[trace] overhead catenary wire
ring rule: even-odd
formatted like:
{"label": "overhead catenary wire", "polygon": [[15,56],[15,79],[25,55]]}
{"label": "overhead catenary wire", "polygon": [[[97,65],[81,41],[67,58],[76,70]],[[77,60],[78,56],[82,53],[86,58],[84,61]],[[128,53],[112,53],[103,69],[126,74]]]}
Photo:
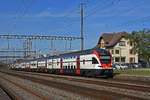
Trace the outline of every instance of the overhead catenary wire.
{"label": "overhead catenary wire", "polygon": [[[94,8],[88,15],[83,18],[85,18],[89,17],[97,13],[105,10],[108,8],[109,8],[115,4],[115,2],[115,0],[112,1],[107,5],[101,8],[99,8],[99,5]],[[117,0],[116,2],[120,2],[120,0]],[[101,11],[99,11],[99,10],[100,10]]]}
{"label": "overhead catenary wire", "polygon": [[[126,26],[126,27],[130,26],[134,26],[132,25],[137,26],[145,26],[146,24],[147,23],[148,23],[149,18],[150,20],[150,15],[146,16],[145,16],[141,18],[134,18],[134,20],[127,21],[117,25],[108,25],[110,26],[114,26],[121,27]],[[123,14],[128,13],[130,11],[132,11],[137,8],[141,5],[141,4],[141,3],[134,6],[133,7],[126,10]],[[118,14],[114,15],[112,16],[121,16]]]}
{"label": "overhead catenary wire", "polygon": [[[128,21],[128,22],[117,25],[118,26],[129,26],[129,23],[132,23],[132,26],[134,24],[135,25],[136,24],[137,27],[138,23],[137,25],[135,22],[139,21],[140,20],[144,20],[146,18],[150,18],[150,16],[146,16],[141,18],[140,18],[133,21]],[[143,5],[141,3],[136,5],[135,5],[132,7],[124,11],[123,10],[123,14],[130,13],[128,12],[132,11],[137,8],[141,5]],[[93,15],[98,12],[98,10],[94,10],[96,11],[89,14],[90,15],[85,16],[85,18]],[[121,16],[121,14],[117,13],[119,14],[115,14],[111,16]],[[142,26],[147,25],[145,23],[147,22],[144,23],[140,23],[139,25],[141,25]],[[119,3],[121,0],[118,0]],[[111,25],[106,25],[109,26]],[[112,26],[114,26],[113,24]],[[112,3],[113,5],[113,2]],[[115,26],[116,26],[116,25],[115,24]],[[131,25],[130,24],[130,26],[131,26]]]}
{"label": "overhead catenary wire", "polygon": [[[9,30],[8,35],[14,33],[14,32],[16,28],[17,22],[19,20],[16,20],[20,18],[18,17],[22,18],[21,17],[25,16],[27,12],[30,8],[30,6],[31,8],[33,3],[35,3],[33,1],[35,0],[30,0],[32,1],[28,3],[30,3],[30,5],[26,7],[24,6],[19,6],[16,13],[15,18],[14,16],[13,21],[15,22],[8,24],[8,26],[12,26],[12,30],[11,27],[10,28],[10,32]],[[18,14],[20,9],[21,11],[22,9],[19,8],[23,7],[23,12],[22,15],[18,16],[20,14]],[[8,49],[9,51],[11,43],[9,39],[8,40]],[[25,4],[25,0],[21,0],[22,4],[24,5]],[[9,52],[8,51],[8,56],[9,56]]]}
{"label": "overhead catenary wire", "polygon": [[[60,31],[65,29],[66,32],[68,30],[68,26],[69,27],[76,23],[80,22],[79,18],[78,20],[63,26],[63,27],[59,29],[55,29],[57,30],[53,32],[54,31],[42,32],[40,33],[53,33],[51,32],[56,33],[62,33],[62,31]],[[78,9],[72,9],[74,10],[70,11],[70,13],[68,13],[61,17],[69,17],[69,15],[70,15]],[[99,6],[99,2],[98,4],[97,2],[96,7]],[[87,5],[85,3],[87,3],[88,0],[85,1],[87,2],[84,2],[85,5]],[[68,32],[65,34],[69,33],[71,32]],[[83,0],[81,1],[83,2]],[[66,22],[65,20],[64,22]],[[95,7],[94,6],[94,8],[95,8]],[[85,18],[84,17],[84,19],[85,19]]]}
{"label": "overhead catenary wire", "polygon": [[[55,33],[62,33],[62,31],[60,31],[65,29],[66,32],[68,28],[69,27],[75,24],[75,23],[79,23],[80,22],[80,19],[78,19],[77,21],[74,21],[74,22],[70,23],[69,24],[65,25],[62,28],[60,28],[55,31],[53,33],[55,32]],[[70,17],[68,15],[72,13],[70,13],[66,15],[64,17]],[[87,3],[88,2],[88,0],[86,0],[86,2],[84,3],[86,5],[85,3]],[[77,9],[73,10],[75,12]],[[96,5],[99,5],[99,3],[96,4]],[[70,33],[70,32],[67,32],[67,33]],[[83,1],[82,1],[83,2]],[[86,11],[85,11],[86,12]],[[72,12],[73,13],[73,12]],[[77,14],[77,13],[76,14]],[[49,32],[48,33],[49,33]]]}
{"label": "overhead catenary wire", "polygon": [[[70,11],[63,16],[61,16],[62,18],[71,17],[69,16],[73,14],[73,13],[78,11],[78,8],[74,8],[74,9]],[[60,30],[56,30],[58,31],[53,31],[41,32],[39,33],[62,33],[62,31]],[[66,26],[71,26],[72,24],[73,23],[69,24]],[[64,23],[67,23],[65,22],[67,21],[63,20]],[[68,19],[67,18],[67,20],[68,20]]]}
{"label": "overhead catenary wire", "polygon": [[[98,12],[99,12],[106,9],[114,5],[115,3],[115,1],[113,0],[112,2],[107,5],[103,7],[102,8],[98,5],[92,9],[90,13],[85,16],[84,17],[85,20],[86,18],[91,16],[97,13]],[[61,28],[62,29],[67,29],[74,24],[80,22],[80,20],[76,21],[75,21],[69,24],[68,24]],[[120,2],[120,0],[116,0],[119,2]],[[93,12],[93,10],[94,10],[94,11]],[[99,10],[100,10],[101,11],[99,11]]]}

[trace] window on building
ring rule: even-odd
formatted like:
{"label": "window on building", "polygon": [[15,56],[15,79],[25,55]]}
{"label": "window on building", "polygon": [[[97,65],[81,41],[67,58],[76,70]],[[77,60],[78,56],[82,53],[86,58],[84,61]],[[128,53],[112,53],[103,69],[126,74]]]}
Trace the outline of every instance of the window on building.
{"label": "window on building", "polygon": [[131,48],[129,52],[131,53],[129,54],[133,54],[133,50]]}
{"label": "window on building", "polygon": [[134,43],[130,42],[130,46],[133,46],[133,44]]}
{"label": "window on building", "polygon": [[118,54],[119,54],[119,50],[116,50],[115,53]]}
{"label": "window on building", "polygon": [[135,58],[134,57],[130,57],[130,63],[134,63],[135,62]]}
{"label": "window on building", "polygon": [[126,58],[125,60],[125,57],[121,57],[121,62],[125,62]]}
{"label": "window on building", "polygon": [[96,58],[92,57],[92,64],[98,64],[98,62]]}
{"label": "window on building", "polygon": [[119,46],[125,46],[125,41],[120,41],[119,44]]}
{"label": "window on building", "polygon": [[119,57],[115,57],[115,62],[120,62],[120,58]]}

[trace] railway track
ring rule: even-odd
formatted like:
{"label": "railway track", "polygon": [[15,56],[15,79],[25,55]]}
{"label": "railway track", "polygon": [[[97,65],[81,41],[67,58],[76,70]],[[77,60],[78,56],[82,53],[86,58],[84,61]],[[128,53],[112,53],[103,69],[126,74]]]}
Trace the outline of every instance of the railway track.
{"label": "railway track", "polygon": [[[6,74],[13,75],[13,76],[21,78],[32,81],[33,82],[39,83],[44,85],[51,86],[57,88],[62,89],[66,91],[72,92],[83,95],[88,96],[89,96],[98,100],[114,100],[116,99],[111,99],[106,96],[99,95],[97,92],[97,95],[92,93],[91,95],[90,91],[89,93],[89,89],[81,87],[74,86],[72,85],[60,83],[46,80],[41,79],[37,78],[35,78],[27,76],[20,75],[6,72],[3,72]],[[90,90],[92,92],[92,91],[95,92],[97,91]],[[100,91],[99,93],[101,93]]]}
{"label": "railway track", "polygon": [[[62,75],[64,76],[52,74],[42,73],[29,72],[17,71],[19,73],[27,73],[32,75],[36,75],[45,77],[49,77],[58,78],[65,79],[66,78],[67,79],[68,77],[68,80],[77,79],[82,79],[84,78],[84,80],[87,79],[91,81],[94,79],[102,81],[110,82],[114,82],[126,84],[127,83],[135,85],[138,84],[142,86],[142,85],[146,85],[149,86],[150,82],[150,81],[137,80],[123,79],[117,79],[119,78],[115,79],[117,78],[113,79],[112,78],[106,79],[101,77],[91,78],[83,77],[81,78],[81,76],[77,77],[79,76],[72,76],[72,78],[68,76]],[[15,70],[14,72],[16,72]]]}
{"label": "railway track", "polygon": [[[2,72],[6,74],[12,75],[12,76],[19,77],[19,78],[23,78],[27,80],[30,80],[30,81],[36,82],[36,83],[39,83],[44,85],[51,86],[56,88],[62,89],[66,91],[74,92],[74,93],[80,94],[80,95],[89,96],[93,98],[100,100],[102,99],[102,100],[120,100],[118,98],[127,98],[125,99],[126,100],[126,99],[132,99],[132,100],[148,100],[148,99],[144,99],[139,97],[135,97],[135,96],[129,96],[129,95],[119,94],[119,93],[115,93],[110,91],[105,91],[105,90],[97,90],[97,89],[87,88],[87,87],[76,86],[76,85],[66,84],[67,83],[55,82],[50,80],[45,80],[45,79],[37,78],[37,77],[26,76],[25,74],[26,74],[25,72],[24,75],[21,75],[21,74],[14,74],[14,73],[9,73],[9,72]],[[114,84],[113,82],[112,84],[105,82],[104,83],[101,82],[98,82],[98,81],[89,81],[90,80],[74,79],[74,78],[65,78],[65,77],[60,77],[60,76],[52,76],[53,78],[59,78],[60,79],[60,78],[64,80],[75,81],[76,82],[88,83],[88,84],[105,85],[105,86],[117,87],[117,88],[125,88],[125,89],[130,89],[129,87],[131,87],[131,86],[127,85],[128,87],[123,86],[123,87],[120,86],[118,86],[118,84],[117,85],[115,84],[115,85],[111,85]],[[142,87],[138,87],[138,90],[137,89],[135,89],[135,87],[134,88],[132,87],[132,90],[143,91],[143,92],[146,91],[146,92],[149,92],[150,91]],[[50,77],[49,75],[39,75],[39,76]],[[33,75],[34,74],[35,75],[35,73],[30,73],[30,75]],[[29,75],[29,73],[27,73]],[[106,83],[104,84],[104,83]],[[105,84],[106,84],[106,85]]]}
{"label": "railway track", "polygon": [[9,88],[6,88],[8,87],[1,83],[3,82],[0,82],[0,83],[0,87],[5,91],[3,92],[7,93],[8,97],[13,100],[19,100],[19,97],[12,92]]}
{"label": "railway track", "polygon": [[[145,83],[148,85],[141,85],[135,84],[135,82],[137,83],[138,81],[129,80],[125,80],[123,81],[122,79],[121,82],[117,82],[118,81],[121,81],[117,79],[115,79],[116,82],[113,81],[112,82],[112,78],[111,81],[111,82],[104,80],[98,80],[98,81],[86,79],[80,79],[77,77],[78,78],[66,77],[60,76],[56,75],[58,76],[52,75],[43,74],[33,73],[27,73],[31,75],[36,75],[46,77],[51,77],[53,78],[67,80],[72,81],[85,83],[92,84],[107,86],[121,88],[126,89],[139,91],[146,92],[150,92],[150,85],[149,87],[150,82]],[[130,83],[126,83],[127,82],[131,82]],[[134,84],[132,83],[133,81],[134,83]],[[126,82],[124,83],[122,82]]]}
{"label": "railway track", "polygon": [[[40,99],[43,100],[51,100],[51,99],[41,95],[42,94],[36,93],[38,92],[33,91],[30,89],[26,88],[23,86],[8,79],[3,77],[0,77],[0,78],[6,82],[8,82],[8,83],[13,85],[18,88],[19,88],[27,93],[31,94],[31,95],[35,96]],[[17,93],[16,95],[14,92],[13,93],[11,89],[7,88],[7,86],[6,86],[2,83],[0,83],[0,85],[7,93],[12,100],[21,100],[22,98],[23,97],[19,97]]]}

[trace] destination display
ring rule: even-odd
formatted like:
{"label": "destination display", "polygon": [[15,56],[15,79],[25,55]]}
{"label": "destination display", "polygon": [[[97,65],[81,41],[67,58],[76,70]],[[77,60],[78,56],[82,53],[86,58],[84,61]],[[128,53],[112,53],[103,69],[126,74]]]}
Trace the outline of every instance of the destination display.
{"label": "destination display", "polygon": [[100,59],[111,59],[111,57],[109,56],[100,56]]}

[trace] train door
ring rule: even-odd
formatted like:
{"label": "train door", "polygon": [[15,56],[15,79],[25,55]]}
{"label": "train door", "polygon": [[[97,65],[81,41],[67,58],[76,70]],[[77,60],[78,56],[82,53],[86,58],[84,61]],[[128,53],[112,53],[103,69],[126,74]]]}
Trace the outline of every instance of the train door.
{"label": "train door", "polygon": [[76,74],[80,74],[80,56],[77,56],[76,61],[77,70],[76,68]]}
{"label": "train door", "polygon": [[45,60],[45,72],[47,72],[47,60]]}
{"label": "train door", "polygon": [[60,73],[63,73],[63,59],[61,57],[60,62]]}
{"label": "train door", "polygon": [[38,72],[39,71],[38,64],[38,60],[37,63],[37,67],[36,71]]}

